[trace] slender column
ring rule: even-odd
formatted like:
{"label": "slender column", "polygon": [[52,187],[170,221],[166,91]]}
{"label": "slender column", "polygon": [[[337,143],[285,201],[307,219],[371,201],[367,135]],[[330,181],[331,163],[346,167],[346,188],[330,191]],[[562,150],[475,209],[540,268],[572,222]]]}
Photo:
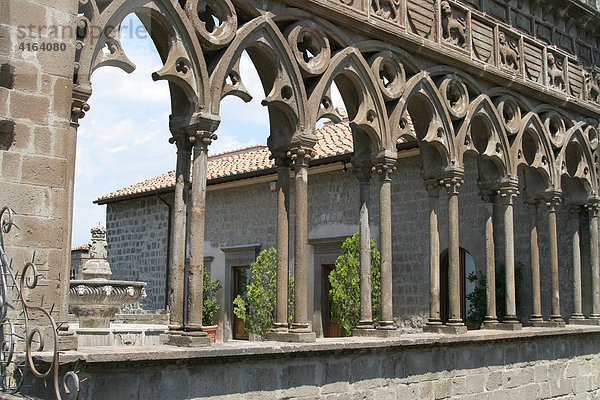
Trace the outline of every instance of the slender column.
{"label": "slender column", "polygon": [[515,279],[514,268],[515,270],[514,255],[514,240],[513,217],[513,199],[518,193],[516,187],[503,187],[498,191],[504,208],[504,223],[505,267],[506,295],[505,299],[506,303],[506,315],[503,322],[517,325],[518,321],[516,313],[516,302]]}
{"label": "slender column", "polygon": [[381,291],[382,299],[381,316],[378,328],[391,330],[396,329],[393,319],[393,297],[392,260],[392,223],[391,200],[391,174],[395,169],[395,159],[387,159],[376,166],[376,171],[380,177],[379,201],[380,223],[379,222],[380,234],[381,258]]}
{"label": "slender column", "polygon": [[484,324],[496,324],[498,321],[496,311],[496,295],[495,272],[495,252],[494,237],[493,218],[494,208],[495,192],[491,190],[485,190],[480,193],[485,204],[485,227],[486,283],[486,315],[484,320]]}
{"label": "slender column", "polygon": [[591,273],[592,295],[592,312],[589,319],[600,320],[600,262],[599,260],[598,215],[600,208],[600,203],[596,202],[588,204],[590,239],[590,251]]}
{"label": "slender column", "polygon": [[290,170],[289,159],[286,157],[279,157],[275,159],[277,167],[278,175],[277,184],[278,188],[277,203],[278,207],[277,232],[277,261],[276,284],[276,320],[274,324],[274,330],[278,332],[288,332],[288,277],[289,271],[288,260],[289,248],[288,250],[289,234],[289,200]]}
{"label": "slender column", "polygon": [[570,318],[570,320],[583,320],[584,318],[582,311],[582,296],[581,273],[580,235],[580,228],[579,219],[581,207],[574,204],[570,209],[570,215],[574,220],[574,228],[572,234],[572,251],[573,273],[573,300],[574,308],[573,313]]}
{"label": "slender column", "polygon": [[529,214],[530,226],[530,253],[531,275],[532,312],[529,322],[532,325],[543,320],[541,310],[541,298],[540,275],[539,245],[538,238],[538,207],[539,201],[536,199],[529,199],[527,202],[527,206]]}
{"label": "slender column", "polygon": [[440,307],[440,268],[439,259],[440,255],[439,242],[438,219],[439,193],[440,185],[436,179],[432,179],[425,181],[425,187],[428,193],[429,211],[429,260],[430,282],[430,298],[429,317],[427,325],[433,326],[437,326],[441,325]]}
{"label": "slender column", "polygon": [[554,322],[562,322],[562,319],[560,309],[559,284],[558,255],[557,230],[556,208],[560,201],[560,197],[554,196],[545,202],[548,209],[549,236],[551,284],[551,314],[550,319]]}
{"label": "slender column", "polygon": [[173,233],[171,239],[171,249],[169,301],[170,323],[169,328],[172,330],[182,329],[184,322],[184,301],[186,246],[186,230],[187,210],[190,170],[190,162],[192,146],[187,135],[177,135],[169,140],[177,144],[177,155],[176,178],[173,213]]}
{"label": "slender column", "polygon": [[295,288],[294,321],[292,324],[292,331],[296,333],[310,333],[308,322],[307,281],[307,195],[308,161],[313,153],[312,149],[304,147],[299,147],[291,150],[288,154],[294,164],[295,176],[295,245],[294,249],[295,275]]}
{"label": "slender column", "polygon": [[354,171],[360,182],[360,212],[359,216],[360,228],[360,318],[357,329],[373,329],[371,294],[371,259],[369,213],[370,184],[371,170],[371,166],[359,166]]}
{"label": "slender column", "polygon": [[195,135],[190,138],[193,145],[193,160],[192,165],[193,169],[191,195],[190,203],[191,207],[189,238],[190,253],[189,274],[189,295],[188,299],[189,307],[188,311],[189,315],[185,330],[192,330],[201,329],[202,325],[203,309],[203,277],[204,255],[204,238],[206,191],[206,178],[208,155],[208,147],[212,141],[217,138],[215,134],[210,131],[198,131]]}
{"label": "slender column", "polygon": [[449,302],[449,314],[448,325],[464,325],[461,316],[460,266],[459,227],[459,221],[458,200],[459,188],[463,181],[462,176],[443,179],[443,184],[447,191],[448,197],[448,258],[449,266],[448,270]]}

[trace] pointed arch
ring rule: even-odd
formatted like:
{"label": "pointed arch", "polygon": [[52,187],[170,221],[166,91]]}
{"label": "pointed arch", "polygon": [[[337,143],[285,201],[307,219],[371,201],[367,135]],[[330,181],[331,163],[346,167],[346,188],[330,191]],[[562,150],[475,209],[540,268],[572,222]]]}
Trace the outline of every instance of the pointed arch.
{"label": "pointed arch", "polygon": [[358,49],[354,47],[350,47],[339,52],[333,56],[327,69],[309,92],[308,109],[310,117],[310,127],[315,126],[322,113],[321,106],[322,101],[334,80],[339,89],[347,109],[355,141],[355,156],[357,156],[357,136],[365,134],[368,138],[367,147],[371,147],[369,152],[376,153],[386,150],[395,151],[395,144],[391,139],[384,100],[378,89],[378,85],[370,67]]}
{"label": "pointed arch", "polygon": [[[208,74],[201,47],[193,27],[184,11],[176,3],[160,0],[137,0],[129,1],[122,0],[112,2],[101,12],[92,1],[83,6],[84,12],[78,19],[79,32],[87,32],[78,43],[79,50],[74,82],[81,89],[91,91],[91,75],[96,68],[103,65],[116,66],[130,73],[135,67],[127,58],[122,50],[118,37],[118,30],[124,18],[131,13],[137,14],[148,29],[154,43],[164,64],[163,68],[152,76],[154,80],[163,79],[168,80],[170,84],[173,115],[189,116],[202,109],[207,100]],[[104,55],[102,48],[108,45],[111,50],[111,55]]]}
{"label": "pointed arch", "polygon": [[557,173],[556,162],[548,134],[542,122],[537,114],[533,112],[529,112],[523,117],[521,127],[512,144],[511,149],[511,156],[514,161],[513,168],[513,172],[516,176],[518,167],[523,165],[537,171],[544,179],[545,190],[559,191],[560,187],[557,177]]}
{"label": "pointed arch", "polygon": [[[275,23],[269,15],[262,15],[242,26],[238,31],[234,39],[214,66],[210,81],[212,91],[209,108],[213,114],[218,114],[220,109],[220,103],[225,94],[226,79],[239,60],[243,52],[247,51],[254,65],[261,80],[266,97],[262,104],[269,108],[269,114],[271,130],[270,145],[272,151],[276,148],[283,148],[295,137],[306,133],[306,95],[300,71],[293,54],[287,42]],[[275,133],[274,129],[280,130]]]}
{"label": "pointed arch", "polygon": [[[596,196],[598,190],[596,172],[593,155],[591,149],[588,139],[582,128],[583,124],[579,123],[571,128],[567,133],[567,138],[564,145],[558,155],[556,162],[560,172],[559,177],[561,186],[567,185],[570,190],[563,191],[570,201],[582,203],[586,201],[588,197]],[[580,185],[577,185],[575,181],[579,181]],[[586,192],[581,194],[582,189]]]}
{"label": "pointed arch", "polygon": [[[485,94],[481,94],[469,105],[466,115],[458,132],[456,138],[458,149],[457,157],[464,163],[464,154],[471,151],[476,153],[484,159],[491,160],[499,169],[502,175],[497,178],[515,178],[513,164],[511,157],[510,144],[499,115],[494,105],[489,97]],[[473,131],[473,129],[485,130],[487,132]],[[481,176],[483,171],[479,171]]]}
{"label": "pointed arch", "polygon": [[432,176],[444,171],[462,168],[456,153],[454,130],[450,116],[436,86],[427,72],[423,71],[417,74],[407,81],[403,95],[391,111],[390,120],[392,139],[394,143],[401,137],[412,137],[418,142],[421,152],[422,165],[424,174]]}

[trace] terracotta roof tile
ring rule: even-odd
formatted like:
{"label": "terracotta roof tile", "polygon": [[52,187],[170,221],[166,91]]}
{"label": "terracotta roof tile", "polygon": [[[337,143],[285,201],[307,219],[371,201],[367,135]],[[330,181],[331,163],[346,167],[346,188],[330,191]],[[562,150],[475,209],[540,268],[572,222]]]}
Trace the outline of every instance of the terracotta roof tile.
{"label": "terracotta roof tile", "polygon": [[[261,144],[245,148],[209,156],[208,161],[207,180],[211,180],[256,171],[270,169],[275,167],[273,160],[269,159],[271,154],[267,146]],[[336,124],[326,124],[316,131],[317,141],[315,149],[315,159],[322,159],[338,155],[352,153],[353,149],[352,136],[348,121]],[[158,176],[102,196],[94,202],[101,202],[108,200],[156,191],[169,189],[175,186],[175,171],[170,171]]]}

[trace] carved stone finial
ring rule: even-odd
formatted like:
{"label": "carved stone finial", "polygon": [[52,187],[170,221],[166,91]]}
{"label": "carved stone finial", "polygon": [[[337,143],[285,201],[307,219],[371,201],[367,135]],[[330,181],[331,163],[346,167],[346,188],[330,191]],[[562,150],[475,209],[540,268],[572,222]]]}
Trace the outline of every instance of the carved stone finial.
{"label": "carved stone finial", "polygon": [[89,244],[89,253],[90,259],[83,265],[82,272],[82,279],[109,279],[112,274],[109,264],[106,259],[107,255],[107,251],[106,228],[98,225],[92,228],[91,231],[92,238]]}

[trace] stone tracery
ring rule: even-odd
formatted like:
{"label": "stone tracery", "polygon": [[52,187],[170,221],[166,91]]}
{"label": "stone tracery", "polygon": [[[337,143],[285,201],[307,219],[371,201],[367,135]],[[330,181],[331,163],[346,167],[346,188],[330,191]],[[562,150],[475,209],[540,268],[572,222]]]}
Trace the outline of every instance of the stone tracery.
{"label": "stone tracery", "polygon": [[[534,206],[543,200],[548,206],[550,230],[555,229],[558,200],[568,179],[583,181],[584,192],[576,199],[580,206],[595,204],[598,182],[593,157],[598,146],[597,121],[585,122],[550,106],[533,107],[524,100],[495,87],[485,91],[471,83],[480,82],[457,68],[431,67],[429,63],[413,59],[387,43],[374,40],[367,45],[352,45],[361,41],[339,29],[330,26],[320,18],[284,8],[268,12],[226,0],[190,0],[182,2],[115,0],[100,8],[94,0],[80,3],[79,36],[75,75],[73,121],[84,116],[85,102],[91,93],[90,74],[101,66],[116,66],[130,73],[135,67],[123,52],[118,37],[120,21],[130,12],[138,13],[146,25],[152,23],[152,35],[165,66],[152,77],[170,81],[173,110],[170,127],[178,149],[175,228],[181,235],[186,229],[186,214],[191,213],[190,254],[196,278],[202,274],[206,155],[219,121],[220,100],[230,94],[249,102],[251,97],[244,86],[239,67],[240,54],[246,49],[256,66],[266,93],[263,105],[268,107],[272,131],[268,146],[288,176],[290,160],[296,172],[296,192],[306,194],[307,160],[314,146],[313,128],[320,118],[336,119],[329,92],[334,81],[339,88],[349,113],[355,148],[353,163],[374,169],[381,174],[381,209],[387,209],[391,195],[388,179],[396,157],[397,138],[410,136],[421,151],[422,173],[432,200],[443,185],[450,194],[448,208],[451,274],[450,325],[461,326],[457,313],[456,272],[458,244],[458,190],[463,181],[463,157],[466,152],[477,153],[482,192],[488,205],[499,199],[504,207],[504,234],[507,242],[512,241],[512,199],[517,196],[516,183],[519,167],[525,167],[530,178],[526,192]],[[304,303],[306,295],[306,254],[306,198],[299,195],[296,201],[295,262],[299,303],[291,332],[301,334],[310,332]],[[202,329],[202,279],[190,283],[192,299],[189,317],[183,314],[183,277],[173,273],[172,328]],[[498,29],[496,48],[499,66],[507,71],[520,73],[524,55],[516,33]],[[442,1],[439,21],[442,37],[460,48],[472,46],[466,32],[472,21],[458,21],[448,1]],[[567,63],[559,67],[552,52],[548,53],[545,68],[548,86],[558,91],[566,90]],[[391,251],[382,267],[384,293],[382,326],[393,326],[391,303]],[[376,15],[402,23],[396,2],[375,2],[371,5]],[[506,298],[509,322],[515,321],[514,261],[506,269],[509,293]],[[430,252],[439,252],[437,206],[432,203],[430,218]],[[430,327],[439,325],[439,299],[435,299],[438,282],[431,280]],[[552,319],[561,318],[558,300],[557,265],[552,264],[553,294]],[[185,240],[174,239],[173,265],[185,264]],[[391,244],[383,212],[381,222],[382,248]],[[597,102],[594,75],[587,82],[588,100]],[[185,201],[191,161],[195,167],[190,199]],[[284,334],[285,313],[278,307],[278,326]],[[278,181],[283,194],[290,188],[282,173]],[[430,258],[432,277],[439,268],[433,256]],[[98,38],[90,33],[91,26],[103,28]],[[550,238],[553,260],[557,259],[554,236]],[[287,206],[278,208],[280,217],[287,219]],[[512,249],[506,248],[506,263],[510,263]],[[495,322],[495,314],[489,309],[489,322]],[[590,219],[590,226],[598,221],[595,213]],[[278,285],[288,286],[278,274]],[[409,117],[414,130],[406,130]],[[531,316],[537,319],[539,312],[535,308]],[[594,298],[595,315],[600,309]],[[287,18],[276,19],[279,12]],[[284,194],[279,201],[288,201]]]}

